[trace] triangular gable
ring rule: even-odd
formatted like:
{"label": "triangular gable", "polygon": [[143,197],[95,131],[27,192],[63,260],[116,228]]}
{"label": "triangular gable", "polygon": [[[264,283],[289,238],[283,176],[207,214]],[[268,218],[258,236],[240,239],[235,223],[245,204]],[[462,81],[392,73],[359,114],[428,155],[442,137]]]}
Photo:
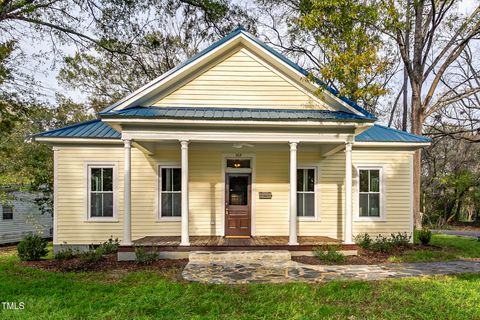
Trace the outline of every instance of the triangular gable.
{"label": "triangular gable", "polygon": [[173,87],[170,92],[164,91],[163,96],[156,97],[152,102],[145,102],[149,105],[157,106],[174,107],[244,107],[286,109],[314,109],[338,111],[319,99],[303,86],[290,79],[256,56],[246,48],[241,48],[227,56],[222,60],[216,63],[210,68],[198,74],[194,74],[177,88]]}
{"label": "triangular gable", "polygon": [[[375,118],[365,110],[346,98],[338,96],[334,90],[325,86],[321,83],[313,83],[306,81],[305,76],[308,73],[303,69],[295,64],[282,55],[240,28],[215,43],[199,53],[179,66],[164,74],[120,101],[102,111],[102,113],[112,111],[116,111],[135,106],[150,105],[157,102],[161,104],[165,102],[159,102],[158,97],[164,97],[172,92],[172,88],[178,89],[179,84],[194,75],[202,74],[211,67],[212,61],[216,61],[224,59],[232,55],[233,52],[242,52],[241,48],[248,49],[242,53],[248,52],[266,62],[279,73],[306,89],[306,94],[309,98],[308,103],[303,105],[311,104],[334,110],[347,111],[370,118]],[[321,95],[321,99],[309,99],[320,86],[326,88]]]}

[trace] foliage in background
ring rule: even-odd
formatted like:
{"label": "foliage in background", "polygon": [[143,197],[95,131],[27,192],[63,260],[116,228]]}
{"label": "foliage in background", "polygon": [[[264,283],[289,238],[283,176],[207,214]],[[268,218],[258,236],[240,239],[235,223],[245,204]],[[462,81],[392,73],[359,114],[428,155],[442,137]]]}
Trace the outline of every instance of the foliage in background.
{"label": "foliage in background", "polygon": [[22,240],[17,246],[18,255],[21,261],[32,261],[39,260],[43,257],[47,255],[48,251],[46,247],[47,247],[47,241],[38,235],[29,235],[22,239]]}

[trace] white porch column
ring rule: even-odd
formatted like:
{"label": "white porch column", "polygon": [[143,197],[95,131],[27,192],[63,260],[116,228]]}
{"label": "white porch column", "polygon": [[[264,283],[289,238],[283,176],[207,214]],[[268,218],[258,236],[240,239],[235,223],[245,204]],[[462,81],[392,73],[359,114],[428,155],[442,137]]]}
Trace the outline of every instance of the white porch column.
{"label": "white porch column", "polygon": [[347,142],[345,146],[345,207],[345,219],[344,242],[347,244],[353,244],[352,237],[352,142]]}
{"label": "white porch column", "polygon": [[189,212],[188,189],[188,173],[189,169],[188,162],[188,140],[180,140],[181,146],[181,241],[180,246],[189,246]]}
{"label": "white porch column", "polygon": [[123,245],[132,245],[131,238],[131,139],[124,139],[124,201],[124,212],[123,235]]}
{"label": "white porch column", "polygon": [[297,146],[298,142],[290,142],[290,191],[289,200],[290,204],[289,217],[289,245],[298,245],[297,234]]}

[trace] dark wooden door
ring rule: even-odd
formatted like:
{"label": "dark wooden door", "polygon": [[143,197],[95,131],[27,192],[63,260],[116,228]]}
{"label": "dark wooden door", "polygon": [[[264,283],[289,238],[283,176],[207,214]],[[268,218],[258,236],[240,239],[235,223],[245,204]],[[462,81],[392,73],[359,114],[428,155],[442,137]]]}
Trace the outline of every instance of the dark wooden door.
{"label": "dark wooden door", "polygon": [[249,237],[251,234],[251,173],[226,173],[225,215],[225,236],[230,237]]}

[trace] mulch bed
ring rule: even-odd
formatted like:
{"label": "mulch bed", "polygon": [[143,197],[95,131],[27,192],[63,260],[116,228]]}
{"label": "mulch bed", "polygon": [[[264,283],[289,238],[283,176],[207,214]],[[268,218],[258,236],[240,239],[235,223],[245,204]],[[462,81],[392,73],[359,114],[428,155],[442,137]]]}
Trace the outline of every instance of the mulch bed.
{"label": "mulch bed", "polygon": [[126,271],[155,271],[171,269],[183,269],[188,262],[188,259],[162,259],[147,265],[138,264],[133,261],[117,261],[117,254],[111,254],[103,257],[102,261],[91,263],[83,263],[80,259],[76,258],[68,260],[50,260],[32,261],[20,262],[23,265],[47,271],[66,272],[91,272],[119,270]]}
{"label": "mulch bed", "polygon": [[427,250],[431,251],[436,250],[442,250],[442,248],[437,246],[429,245],[416,245],[413,247],[396,247],[391,253],[387,254],[379,252],[375,252],[359,248],[357,256],[346,256],[344,262],[335,262],[323,261],[318,258],[314,256],[302,256],[292,257],[292,260],[302,263],[306,264],[317,265],[370,265],[375,264],[396,263],[388,260],[388,258],[392,256],[401,256],[410,251]]}

